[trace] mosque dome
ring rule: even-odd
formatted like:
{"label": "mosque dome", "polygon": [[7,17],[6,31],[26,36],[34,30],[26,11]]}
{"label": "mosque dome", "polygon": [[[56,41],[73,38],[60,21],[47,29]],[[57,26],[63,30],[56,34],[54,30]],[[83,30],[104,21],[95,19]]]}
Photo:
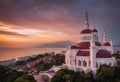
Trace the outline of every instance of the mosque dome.
{"label": "mosque dome", "polygon": [[90,34],[91,32],[91,30],[89,29],[85,29],[81,31],[80,34]]}
{"label": "mosque dome", "polygon": [[[80,49],[89,49],[90,45],[90,42],[79,42],[81,43],[77,43],[77,47]],[[96,47],[97,46],[101,46],[101,43],[99,42],[95,42]]]}
{"label": "mosque dome", "polygon": [[90,52],[88,51],[77,51],[79,52],[75,55],[80,56],[90,56]]}
{"label": "mosque dome", "polygon": [[113,56],[106,50],[99,50],[96,55],[97,58],[111,58]]}

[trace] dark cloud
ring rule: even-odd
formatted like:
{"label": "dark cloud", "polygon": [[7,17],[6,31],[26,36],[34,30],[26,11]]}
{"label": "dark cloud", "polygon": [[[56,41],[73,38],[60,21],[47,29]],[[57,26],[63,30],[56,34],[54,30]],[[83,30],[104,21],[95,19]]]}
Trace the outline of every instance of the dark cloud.
{"label": "dark cloud", "polygon": [[8,35],[17,36],[29,36],[27,35],[21,34],[14,32],[4,31],[0,31],[0,34]]}
{"label": "dark cloud", "polygon": [[[90,1],[84,0],[0,0],[0,20],[1,22],[5,22],[10,24],[19,25],[24,25],[26,26],[22,28],[39,28],[37,29],[45,28],[45,27],[40,26],[41,24],[48,25],[46,28],[57,29],[58,29],[61,31],[67,30],[68,28],[68,31],[64,31],[67,32],[73,33],[74,32],[69,30],[72,29],[76,30],[75,31],[75,33],[79,33],[80,28],[82,28],[83,22],[84,15],[83,14],[86,9],[87,9],[89,13],[90,23],[90,27],[91,27],[95,24],[97,29],[101,30],[102,29],[107,29],[111,32],[109,33],[113,33],[113,36],[110,37],[112,37],[116,40],[120,40],[119,38],[115,37],[115,36],[119,34],[120,26],[120,22],[119,24],[120,18],[120,0],[88,0]],[[61,26],[62,23],[65,26]],[[51,24],[52,26],[52,27],[50,26]]]}
{"label": "dark cloud", "polygon": [[44,17],[44,15],[46,12],[49,16],[49,12],[52,11],[60,11],[59,13],[61,12],[62,14],[62,8],[63,10],[65,9],[61,6],[63,5],[67,7],[67,4],[74,2],[73,0],[31,0],[27,1],[23,0],[1,0],[0,3],[0,14],[1,14],[0,18],[2,21],[9,22],[16,24],[22,24],[21,20],[36,21],[42,21],[40,20],[44,21],[46,17]]}

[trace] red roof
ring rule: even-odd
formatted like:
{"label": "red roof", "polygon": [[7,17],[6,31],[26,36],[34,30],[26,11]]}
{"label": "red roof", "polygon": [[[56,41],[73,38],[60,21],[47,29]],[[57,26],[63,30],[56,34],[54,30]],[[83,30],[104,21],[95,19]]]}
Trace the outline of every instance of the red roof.
{"label": "red roof", "polygon": [[93,29],[92,32],[99,32],[95,29]]}
{"label": "red roof", "polygon": [[82,43],[77,43],[77,47],[79,47],[79,49],[89,49],[90,45],[90,42],[80,42]]}
{"label": "red roof", "polygon": [[31,67],[35,67],[38,63],[39,62],[35,61],[31,63]]}
{"label": "red roof", "polygon": [[[104,50],[99,50],[96,55],[97,58],[111,58],[112,56],[108,51]],[[75,55],[80,56],[90,56],[90,52],[88,51],[77,51],[79,52]]]}
{"label": "red roof", "polygon": [[107,42],[102,44],[104,45],[102,46],[111,46],[111,44]]}
{"label": "red roof", "polygon": [[21,70],[26,71],[29,69],[27,66],[24,66],[20,67]]}
{"label": "red roof", "polygon": [[71,49],[80,49],[75,45],[74,45],[69,48]]}
{"label": "red roof", "polygon": [[97,58],[111,58],[112,56],[108,51],[104,50],[99,50],[96,55]]}
{"label": "red roof", "polygon": [[87,34],[91,33],[91,30],[89,29],[85,29],[81,31],[80,34]]}
{"label": "red roof", "polygon": [[80,56],[90,56],[90,52],[88,51],[77,51],[79,52],[75,55]]}
{"label": "red roof", "polygon": [[[80,49],[89,49],[90,45],[90,42],[80,42],[82,43],[77,43],[77,47]],[[98,42],[95,42],[96,46],[100,46],[102,45]]]}

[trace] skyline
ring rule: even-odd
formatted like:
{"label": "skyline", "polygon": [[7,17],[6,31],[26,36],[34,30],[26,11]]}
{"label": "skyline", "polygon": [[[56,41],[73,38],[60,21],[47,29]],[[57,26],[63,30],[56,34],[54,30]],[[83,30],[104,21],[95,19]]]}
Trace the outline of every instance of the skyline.
{"label": "skyline", "polygon": [[112,38],[114,43],[120,42],[120,38],[118,37],[120,28],[119,29],[120,23],[119,24],[120,18],[120,12],[119,5],[120,1],[119,0],[113,1],[115,0],[102,0],[98,1],[90,0],[92,1],[78,0],[31,0],[27,1],[23,0],[0,0],[0,48],[5,48],[24,47],[29,47],[36,46],[42,44],[47,44],[61,41],[65,41],[69,40],[73,42],[75,42],[79,41],[79,34],[81,29],[84,28],[84,14],[85,10],[87,10],[89,15],[89,19],[90,29],[91,27],[92,29],[95,24],[95,28],[99,30],[100,38],[102,38],[103,34],[103,30],[106,29],[107,31],[107,35],[108,39]]}

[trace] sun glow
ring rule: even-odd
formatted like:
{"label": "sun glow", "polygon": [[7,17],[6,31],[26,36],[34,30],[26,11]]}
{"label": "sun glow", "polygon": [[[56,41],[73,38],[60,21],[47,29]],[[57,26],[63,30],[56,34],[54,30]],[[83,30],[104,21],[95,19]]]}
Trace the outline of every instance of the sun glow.
{"label": "sun glow", "polygon": [[43,30],[39,29],[23,28],[12,28],[8,26],[0,26],[0,44],[3,46],[12,46],[10,47],[17,46],[15,47],[23,46],[36,45],[34,44],[38,45],[37,44],[49,43],[58,41],[67,40],[67,39],[73,37],[68,35],[68,34],[61,32],[59,32],[51,30]]}

